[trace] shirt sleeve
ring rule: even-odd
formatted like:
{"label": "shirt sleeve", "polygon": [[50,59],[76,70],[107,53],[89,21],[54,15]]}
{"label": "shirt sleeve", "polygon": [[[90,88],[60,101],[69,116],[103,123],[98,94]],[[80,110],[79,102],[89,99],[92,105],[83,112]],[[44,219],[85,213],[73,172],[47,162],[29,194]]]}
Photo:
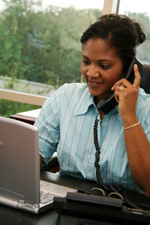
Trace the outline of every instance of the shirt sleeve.
{"label": "shirt sleeve", "polygon": [[39,115],[35,123],[35,126],[38,127],[39,131],[39,149],[40,155],[41,155],[44,162],[45,163],[47,164],[49,161],[54,152],[57,150],[57,146],[60,138],[60,130],[59,121],[60,107],[61,97],[64,87],[63,89],[63,86],[56,91],[47,99],[43,105]]}
{"label": "shirt sleeve", "polygon": [[146,135],[150,143],[150,95],[145,93],[141,88],[140,90],[140,94],[138,99],[137,110],[137,114],[139,121],[140,121]]}

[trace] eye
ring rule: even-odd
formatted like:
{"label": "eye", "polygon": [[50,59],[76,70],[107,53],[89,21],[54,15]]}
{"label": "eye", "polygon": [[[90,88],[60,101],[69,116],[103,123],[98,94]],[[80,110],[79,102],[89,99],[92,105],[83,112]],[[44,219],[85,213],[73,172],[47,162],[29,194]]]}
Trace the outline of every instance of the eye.
{"label": "eye", "polygon": [[83,59],[82,61],[84,65],[90,65],[90,61],[88,60]]}
{"label": "eye", "polygon": [[106,70],[110,68],[112,66],[105,64],[99,64],[99,66],[101,69]]}

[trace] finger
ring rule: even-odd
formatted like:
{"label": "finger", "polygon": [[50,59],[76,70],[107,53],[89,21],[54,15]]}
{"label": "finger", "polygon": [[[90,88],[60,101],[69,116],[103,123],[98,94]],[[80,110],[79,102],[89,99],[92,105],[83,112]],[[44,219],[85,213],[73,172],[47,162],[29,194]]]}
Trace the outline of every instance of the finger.
{"label": "finger", "polygon": [[115,86],[115,91],[118,90],[119,92],[123,90],[124,90],[125,86],[121,84],[122,85],[119,85]]}
{"label": "finger", "polygon": [[123,79],[120,80],[115,83],[111,89],[112,91],[116,89],[116,87],[120,87],[122,84],[125,88],[128,84],[130,82],[128,81],[127,80],[123,78]]}
{"label": "finger", "polygon": [[138,68],[137,64],[134,64],[133,68],[135,77],[133,85],[134,86],[137,88],[140,86],[141,78]]}

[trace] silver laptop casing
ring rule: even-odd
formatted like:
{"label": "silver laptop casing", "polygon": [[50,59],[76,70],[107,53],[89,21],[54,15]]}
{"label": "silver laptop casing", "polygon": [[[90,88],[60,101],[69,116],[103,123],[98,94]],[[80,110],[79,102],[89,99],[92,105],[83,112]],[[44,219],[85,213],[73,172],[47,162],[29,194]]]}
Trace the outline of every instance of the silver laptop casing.
{"label": "silver laptop casing", "polygon": [[40,180],[39,157],[39,153],[38,129],[34,126],[15,120],[7,118],[0,117],[0,203],[6,205],[17,208],[27,208],[27,210],[35,211],[36,214],[38,211],[40,200]]}
{"label": "silver laptop casing", "polygon": [[40,201],[40,190],[46,191],[53,195],[62,196],[66,196],[66,192],[76,192],[77,190],[67,187],[43,181],[40,181],[40,176],[39,153],[39,139],[38,128],[29,124],[23,122],[8,118],[0,117],[0,204],[6,205],[12,207],[27,211],[33,213],[38,214],[50,208],[52,208],[53,204],[53,199],[43,204]]}

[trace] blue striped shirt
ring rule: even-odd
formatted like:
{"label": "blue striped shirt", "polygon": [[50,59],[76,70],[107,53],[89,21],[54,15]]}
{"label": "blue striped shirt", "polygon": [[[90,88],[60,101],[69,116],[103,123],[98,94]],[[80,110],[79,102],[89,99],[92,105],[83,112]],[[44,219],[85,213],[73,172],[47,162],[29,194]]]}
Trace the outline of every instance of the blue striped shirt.
{"label": "blue striped shirt", "polygon": [[[43,106],[35,125],[39,128],[39,137],[40,153],[45,163],[48,163],[53,153],[57,150],[59,164],[60,164],[60,172],[66,174],[80,178],[97,181],[94,164],[95,160],[95,149],[93,135],[93,128],[95,119],[97,115],[100,118],[92,96],[89,91],[87,85],[83,83],[79,84],[65,84],[60,88],[51,96],[47,99]],[[135,183],[132,177],[129,167],[125,144],[123,123],[119,113],[118,106],[117,106],[98,123],[98,140],[101,152],[100,157],[100,171],[102,179],[105,184],[110,184],[114,183],[126,188],[140,192],[142,192],[140,188]],[[150,97],[140,88],[137,105],[137,115],[149,140],[150,140]]]}

